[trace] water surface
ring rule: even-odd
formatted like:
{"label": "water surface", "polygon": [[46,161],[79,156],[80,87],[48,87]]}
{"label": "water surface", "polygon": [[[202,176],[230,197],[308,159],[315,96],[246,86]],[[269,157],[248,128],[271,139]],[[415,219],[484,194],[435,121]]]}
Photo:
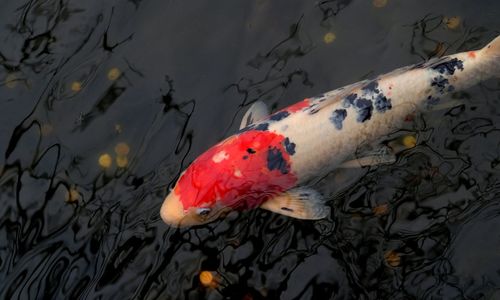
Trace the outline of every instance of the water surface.
{"label": "water surface", "polygon": [[[445,0],[371,1],[338,0],[312,1],[279,0],[233,1],[49,1],[8,1],[2,4],[0,34],[0,184],[0,298],[11,299],[343,299],[494,299],[500,296],[500,166],[500,83],[495,79],[448,98],[460,101],[455,107],[418,116],[399,134],[417,136],[417,145],[400,153],[395,164],[330,175],[316,184],[328,198],[333,211],[331,218],[315,222],[295,220],[260,210],[230,214],[227,218],[196,229],[172,229],[160,221],[159,208],[170,185],[190,162],[210,146],[235,131],[246,108],[254,101],[261,99],[275,110],[334,88],[433,57],[482,47],[500,32],[500,2],[492,0],[470,1]],[[218,282],[207,288],[200,283],[199,273],[210,270]]]}

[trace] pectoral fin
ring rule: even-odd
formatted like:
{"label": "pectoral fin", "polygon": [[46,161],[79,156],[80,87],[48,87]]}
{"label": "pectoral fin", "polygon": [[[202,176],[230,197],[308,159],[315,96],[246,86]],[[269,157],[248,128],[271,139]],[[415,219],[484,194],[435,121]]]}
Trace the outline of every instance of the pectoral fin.
{"label": "pectoral fin", "polygon": [[296,188],[283,193],[263,203],[260,207],[267,210],[280,214],[300,219],[317,220],[327,217],[330,213],[330,208],[324,204],[324,200],[320,194],[314,190],[306,188]]}
{"label": "pectoral fin", "polygon": [[252,104],[243,117],[240,125],[240,129],[244,128],[252,124],[264,119],[270,115],[269,110],[265,103],[259,100]]}

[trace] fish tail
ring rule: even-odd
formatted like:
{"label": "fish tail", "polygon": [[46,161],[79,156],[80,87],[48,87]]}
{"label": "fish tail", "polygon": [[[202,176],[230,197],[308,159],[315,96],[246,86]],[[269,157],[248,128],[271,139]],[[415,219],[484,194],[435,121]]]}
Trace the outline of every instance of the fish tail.
{"label": "fish tail", "polygon": [[491,67],[490,72],[490,76],[496,77],[500,78],[500,36],[497,36],[497,37],[482,49],[482,50],[486,55],[489,59],[487,60]]}

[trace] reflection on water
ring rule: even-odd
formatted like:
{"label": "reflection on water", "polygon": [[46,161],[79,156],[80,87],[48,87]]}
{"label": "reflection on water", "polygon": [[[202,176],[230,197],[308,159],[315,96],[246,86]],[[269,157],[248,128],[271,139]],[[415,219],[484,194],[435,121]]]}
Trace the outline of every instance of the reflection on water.
{"label": "reflection on water", "polygon": [[298,298],[371,299],[454,298],[493,299],[499,295],[500,235],[499,179],[500,145],[499,82],[493,80],[451,97],[462,102],[455,107],[418,116],[395,136],[406,146],[395,164],[331,174],[317,182],[318,188],[331,198],[332,217],[316,222],[294,220],[260,210],[230,214],[225,219],[194,229],[173,229],[160,222],[159,208],[168,188],[185,166],[208,147],[235,130],[245,108],[259,98],[276,109],[335,87],[431,57],[480,47],[498,33],[500,5],[494,1],[353,1],[329,0],[315,3],[258,0],[253,2],[196,3],[134,0],[117,2],[12,1],[2,4],[0,58],[0,152],[4,154],[0,164],[0,296],[5,299],[72,298],[223,299]]}

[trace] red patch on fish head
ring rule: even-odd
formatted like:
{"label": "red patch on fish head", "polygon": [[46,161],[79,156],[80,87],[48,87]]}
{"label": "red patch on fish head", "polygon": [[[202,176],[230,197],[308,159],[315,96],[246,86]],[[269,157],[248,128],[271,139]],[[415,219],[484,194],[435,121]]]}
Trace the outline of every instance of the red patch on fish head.
{"label": "red patch on fish head", "polygon": [[231,137],[211,148],[196,159],[186,170],[179,180],[174,191],[178,195],[185,210],[194,207],[210,207],[216,204],[223,206],[246,208],[256,207],[266,200],[296,185],[297,177],[291,172],[290,158],[283,144],[285,138],[281,135],[267,131],[250,130]]}

